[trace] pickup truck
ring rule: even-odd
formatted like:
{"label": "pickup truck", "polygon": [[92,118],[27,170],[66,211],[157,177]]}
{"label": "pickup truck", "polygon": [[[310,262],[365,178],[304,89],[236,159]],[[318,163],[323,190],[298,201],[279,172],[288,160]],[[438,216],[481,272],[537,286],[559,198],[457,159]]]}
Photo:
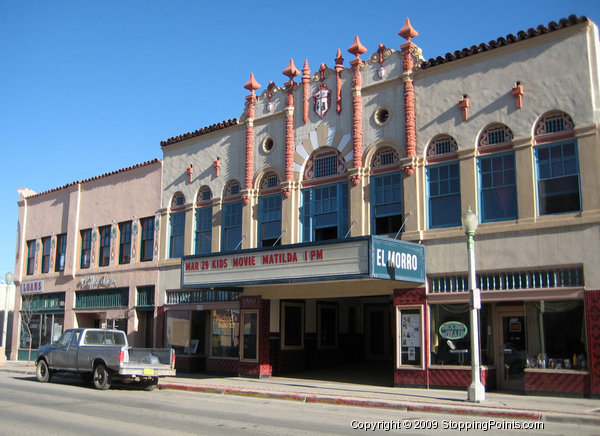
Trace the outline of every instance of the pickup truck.
{"label": "pickup truck", "polygon": [[157,387],[158,377],[175,376],[175,354],[173,349],[135,348],[129,347],[125,333],[119,330],[93,329],[78,328],[66,330],[57,342],[39,347],[36,363],[36,377],[41,382],[49,382],[54,373],[63,372],[80,374],[85,383],[93,382],[95,388],[103,390],[109,389],[113,381],[117,380],[126,383],[135,383],[150,391]]}

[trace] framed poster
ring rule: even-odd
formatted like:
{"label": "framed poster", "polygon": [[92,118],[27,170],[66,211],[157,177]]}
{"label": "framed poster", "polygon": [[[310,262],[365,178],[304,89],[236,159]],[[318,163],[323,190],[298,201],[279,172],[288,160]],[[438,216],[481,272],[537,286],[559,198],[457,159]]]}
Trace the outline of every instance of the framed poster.
{"label": "framed poster", "polygon": [[423,367],[423,324],[422,307],[418,306],[402,307],[398,306],[396,315],[397,323],[397,339],[398,343],[397,352],[397,367],[408,366],[415,367]]}

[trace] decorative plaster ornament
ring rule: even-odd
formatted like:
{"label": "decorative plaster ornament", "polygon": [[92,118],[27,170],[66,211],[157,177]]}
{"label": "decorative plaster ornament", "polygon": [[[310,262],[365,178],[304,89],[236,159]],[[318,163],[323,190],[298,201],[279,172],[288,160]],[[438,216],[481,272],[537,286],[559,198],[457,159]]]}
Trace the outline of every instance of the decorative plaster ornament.
{"label": "decorative plaster ornament", "polygon": [[271,112],[272,112],[274,107],[274,103],[272,101],[268,101],[267,105],[266,106],[266,111],[270,113]]}
{"label": "decorative plaster ornament", "polygon": [[382,79],[386,76],[387,72],[387,71],[386,67],[381,66],[378,70],[378,74],[377,72],[379,78]]}
{"label": "decorative plaster ornament", "polygon": [[331,105],[331,92],[324,83],[317,88],[317,92],[313,95],[314,105],[314,110],[317,115],[321,118],[323,118],[329,109]]}

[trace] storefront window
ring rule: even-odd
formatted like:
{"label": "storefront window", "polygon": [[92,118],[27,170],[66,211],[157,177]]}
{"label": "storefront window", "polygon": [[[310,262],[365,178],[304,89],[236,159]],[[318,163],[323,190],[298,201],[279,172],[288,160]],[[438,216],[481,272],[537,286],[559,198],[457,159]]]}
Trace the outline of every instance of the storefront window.
{"label": "storefront window", "polygon": [[167,311],[167,347],[173,348],[177,354],[184,353],[184,348],[186,353],[190,343],[190,312],[186,311]]}
{"label": "storefront window", "polygon": [[[437,304],[430,307],[431,365],[452,365],[467,366],[471,365],[471,343],[470,309],[469,304]],[[481,364],[486,365],[491,364],[493,352],[488,344],[488,334],[491,330],[489,311],[492,307],[485,303],[479,311]]]}
{"label": "storefront window", "polygon": [[211,357],[230,357],[239,358],[239,339],[240,319],[239,310],[235,309],[221,309],[212,311],[212,330],[211,353]]}
{"label": "storefront window", "polygon": [[527,321],[528,332],[527,339],[527,366],[533,368],[570,369],[587,369],[586,338],[583,300],[565,300],[563,301],[548,301],[526,302],[525,307],[525,314]]}
{"label": "storefront window", "polygon": [[407,365],[412,366],[422,366],[423,358],[423,330],[422,313],[421,308],[412,308],[398,307],[397,319],[398,325],[398,333],[400,340],[400,346],[398,351],[397,362],[398,367]]}
{"label": "storefront window", "polygon": [[28,349],[30,344],[31,337],[31,348],[36,349],[42,345],[50,344],[57,341],[62,334],[64,323],[64,315],[60,314],[34,314],[28,317],[22,314],[22,322],[19,347],[23,349]]}

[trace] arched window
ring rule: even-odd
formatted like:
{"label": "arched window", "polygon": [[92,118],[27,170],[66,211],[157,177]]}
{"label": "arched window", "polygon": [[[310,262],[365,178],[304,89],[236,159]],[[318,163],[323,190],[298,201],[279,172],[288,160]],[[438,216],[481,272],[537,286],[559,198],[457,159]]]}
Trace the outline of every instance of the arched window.
{"label": "arched window", "polygon": [[203,254],[211,252],[212,242],[212,221],[213,213],[211,200],[212,198],[212,192],[209,187],[205,186],[198,191],[195,214],[195,254]]}
{"label": "arched window", "polygon": [[480,218],[482,222],[500,221],[518,218],[515,154],[512,148],[513,135],[511,130],[503,124],[495,123],[484,129],[480,135],[478,143],[479,156],[477,160],[480,202]]}
{"label": "arched window", "polygon": [[226,186],[224,192],[224,200],[222,218],[222,231],[221,240],[222,250],[226,251],[235,250],[241,246],[242,236],[242,202],[240,196],[240,183],[236,180],[231,180]]}
{"label": "arched window", "polygon": [[260,184],[260,193],[258,205],[259,212],[258,229],[258,239],[259,247],[267,247],[281,244],[281,198],[279,176],[274,172],[269,172],[264,175]]}
{"label": "arched window", "polygon": [[535,141],[536,145],[534,150],[536,167],[537,197],[538,215],[543,215],[581,211],[581,200],[577,142],[574,136],[574,123],[570,116],[563,112],[553,111],[542,116],[535,125]]}
{"label": "arched window", "polygon": [[454,138],[446,135],[440,135],[433,139],[427,149],[426,155],[428,164],[426,168],[428,207],[428,218],[429,228],[437,228],[461,226],[461,207],[460,174],[459,163],[457,159],[458,146]]}
{"label": "arched window", "polygon": [[326,150],[317,152],[308,160],[304,175],[304,183],[306,187],[302,190],[301,209],[300,213],[301,221],[301,234],[303,242],[310,242],[344,238],[348,229],[348,181],[342,176],[346,171],[345,163],[336,149],[329,148]]}
{"label": "arched window", "polygon": [[185,224],[185,199],[184,193],[178,192],[173,197],[171,203],[171,210],[169,219],[170,223],[170,234],[169,257],[172,258],[179,258],[183,256],[184,252]]}
{"label": "arched window", "polygon": [[402,190],[402,175],[397,166],[400,160],[397,151],[390,147],[383,147],[374,154],[371,165],[373,174],[370,179],[371,195],[371,234],[381,235],[382,234],[396,234],[401,230],[403,219]]}

